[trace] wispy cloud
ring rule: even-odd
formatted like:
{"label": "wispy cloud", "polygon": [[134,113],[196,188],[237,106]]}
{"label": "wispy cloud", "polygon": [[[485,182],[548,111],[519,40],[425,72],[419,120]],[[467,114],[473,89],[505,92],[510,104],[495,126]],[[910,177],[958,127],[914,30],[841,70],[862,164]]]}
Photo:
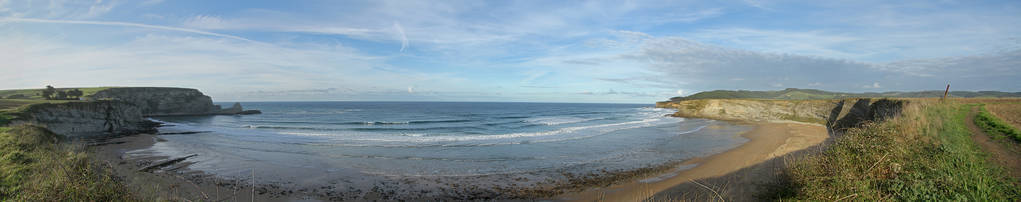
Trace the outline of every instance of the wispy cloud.
{"label": "wispy cloud", "polygon": [[23,18],[0,18],[0,23],[40,23],[63,24],[97,25],[110,26],[135,27],[139,28],[154,29],[171,31],[184,32],[212,36],[227,38],[251,42],[252,40],[237,36],[192,29],[177,27],[145,24],[125,22],[107,21],[95,21],[73,20],[55,20],[45,19]]}
{"label": "wispy cloud", "polygon": [[408,47],[409,43],[407,36],[403,28],[399,23],[395,22],[394,22],[393,26],[397,33],[397,35],[401,42],[401,45],[400,52],[405,52],[406,48]]}

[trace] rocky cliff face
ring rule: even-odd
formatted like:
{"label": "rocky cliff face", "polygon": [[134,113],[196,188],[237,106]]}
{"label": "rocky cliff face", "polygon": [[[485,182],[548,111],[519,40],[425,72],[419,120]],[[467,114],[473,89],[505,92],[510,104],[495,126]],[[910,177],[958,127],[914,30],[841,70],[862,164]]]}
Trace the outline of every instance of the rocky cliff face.
{"label": "rocky cliff face", "polygon": [[[97,92],[88,98],[90,100],[119,100],[136,105],[140,109],[143,116],[164,116],[187,115],[200,115],[221,114],[223,111],[220,106],[213,104],[212,99],[195,89],[179,88],[137,87],[129,88],[113,88]],[[236,105],[237,109],[229,111],[240,111],[240,105]]]}
{"label": "rocky cliff face", "polygon": [[885,99],[852,99],[830,100],[768,100],[746,99],[703,99],[695,100],[664,102],[657,103],[657,107],[678,109],[674,116],[728,120],[751,121],[766,121],[785,120],[823,124],[836,131],[842,131],[848,128],[857,126],[867,121],[879,121],[898,115],[906,101]]}
{"label": "rocky cliff face", "polygon": [[32,124],[42,126],[55,133],[69,137],[78,137],[147,132],[154,130],[155,124],[143,118],[140,108],[132,104],[120,101],[110,100],[101,101],[35,104],[27,107],[18,114],[16,119],[11,122],[12,125],[21,124]]}

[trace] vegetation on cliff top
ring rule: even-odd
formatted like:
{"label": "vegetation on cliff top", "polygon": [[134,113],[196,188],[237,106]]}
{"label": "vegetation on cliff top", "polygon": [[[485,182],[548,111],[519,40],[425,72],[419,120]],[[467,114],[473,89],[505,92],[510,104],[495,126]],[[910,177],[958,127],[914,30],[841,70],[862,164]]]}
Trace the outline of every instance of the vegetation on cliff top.
{"label": "vegetation on cliff top", "polygon": [[798,160],[785,171],[787,177],[771,195],[776,198],[785,199],[832,201],[837,200],[872,201],[886,200],[923,201],[949,201],[976,200],[1009,201],[1021,197],[1021,187],[1013,182],[1001,167],[987,160],[987,156],[971,138],[965,122],[971,105],[952,103],[923,102],[915,102],[904,109],[903,116],[881,123],[874,123],[850,130],[838,138],[822,153]]}
{"label": "vegetation on cliff top", "polygon": [[[852,93],[834,92],[812,89],[805,89],[789,88],[784,90],[772,91],[720,90],[701,92],[687,96],[670,98],[670,101],[697,100],[698,99],[735,99],[739,98],[752,99],[786,99],[795,100],[818,99],[868,98],[910,98],[933,97],[941,97],[944,92],[940,91],[900,92],[883,92],[877,93],[873,92],[861,93]],[[975,97],[1021,97],[1021,92],[977,91],[979,92],[965,91],[951,91],[949,96],[970,98]]]}
{"label": "vegetation on cliff top", "polygon": [[[42,100],[47,99],[43,97],[43,93],[48,89],[43,88],[39,89],[27,89],[5,90],[0,90],[0,100],[5,99],[11,99],[34,100]],[[94,87],[92,88],[56,88],[53,90],[60,91],[69,91],[77,89],[81,91],[81,95],[77,95],[77,97],[86,97],[96,93],[96,92],[112,88],[113,87]]]}
{"label": "vegetation on cliff top", "polygon": [[41,127],[28,125],[21,125],[10,128],[0,128],[0,186],[0,201],[133,201],[134,198],[126,188],[112,177],[111,169],[97,165],[81,147],[68,143],[61,143],[59,136]]}

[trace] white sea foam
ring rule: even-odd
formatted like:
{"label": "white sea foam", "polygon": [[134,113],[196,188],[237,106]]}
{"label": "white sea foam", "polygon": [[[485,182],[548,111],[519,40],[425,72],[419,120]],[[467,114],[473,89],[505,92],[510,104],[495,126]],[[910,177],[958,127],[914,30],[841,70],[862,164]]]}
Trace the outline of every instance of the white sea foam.
{"label": "white sea foam", "polygon": [[585,118],[566,116],[555,116],[551,117],[540,117],[525,119],[524,121],[529,123],[545,125],[550,126],[565,124],[579,123],[584,122],[602,119],[603,118]]}

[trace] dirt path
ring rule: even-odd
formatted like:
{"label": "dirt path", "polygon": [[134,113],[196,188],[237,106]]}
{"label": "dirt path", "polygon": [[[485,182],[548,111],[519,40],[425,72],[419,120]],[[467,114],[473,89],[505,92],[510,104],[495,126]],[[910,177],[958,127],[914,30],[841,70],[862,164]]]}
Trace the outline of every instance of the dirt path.
{"label": "dirt path", "polygon": [[1016,179],[1021,179],[1021,152],[1017,143],[1007,143],[1011,145],[1003,144],[990,138],[991,137],[975,125],[974,119],[976,116],[978,111],[978,107],[972,107],[970,112],[967,116],[965,121],[968,128],[973,135],[971,136],[972,140],[979,144],[983,151],[989,153],[991,159],[1005,168],[1010,176]]}

